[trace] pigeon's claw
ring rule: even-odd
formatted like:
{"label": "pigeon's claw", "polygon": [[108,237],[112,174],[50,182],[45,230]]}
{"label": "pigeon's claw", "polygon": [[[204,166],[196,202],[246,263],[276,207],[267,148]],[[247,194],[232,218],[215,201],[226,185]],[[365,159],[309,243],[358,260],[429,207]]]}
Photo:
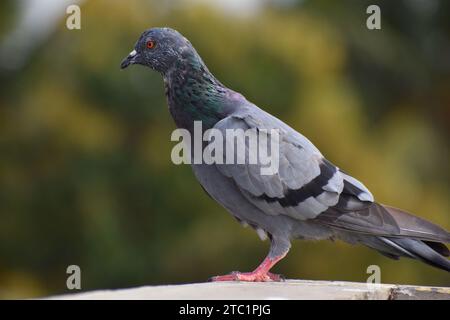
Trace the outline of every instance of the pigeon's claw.
{"label": "pigeon's claw", "polygon": [[255,271],[251,272],[233,272],[226,275],[216,276],[209,279],[213,282],[232,281],[256,282],[272,282],[270,281],[277,282],[284,281],[284,277],[280,275],[268,272],[266,273]]}
{"label": "pigeon's claw", "polygon": [[271,273],[269,271],[268,276],[270,277],[271,281],[278,282],[284,282],[286,280],[284,275]]}
{"label": "pigeon's claw", "polygon": [[274,282],[284,281],[284,277],[280,275],[271,273],[269,271],[275,264],[285,256],[284,254],[274,258],[267,257],[255,270],[251,272],[242,273],[236,271],[226,275],[212,277],[210,280],[214,282],[221,281],[236,281],[259,282],[263,282],[276,281]]}
{"label": "pigeon's claw", "polygon": [[216,282],[233,281],[239,281],[236,275],[237,272],[233,272],[229,274],[216,276],[209,278],[208,282]]}

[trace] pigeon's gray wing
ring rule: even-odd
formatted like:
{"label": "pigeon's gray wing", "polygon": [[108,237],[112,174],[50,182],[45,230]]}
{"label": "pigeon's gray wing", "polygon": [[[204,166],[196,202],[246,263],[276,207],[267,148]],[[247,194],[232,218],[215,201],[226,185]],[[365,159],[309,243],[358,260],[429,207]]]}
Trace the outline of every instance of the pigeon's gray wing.
{"label": "pigeon's gray wing", "polygon": [[250,202],[267,214],[274,215],[286,215],[299,220],[313,220],[340,230],[373,235],[401,237],[407,236],[425,240],[449,242],[449,234],[441,228],[427,221],[398,210],[374,202],[372,194],[361,182],[347,174],[325,159],[310,141],[278,119],[258,108],[254,107],[249,110],[231,115],[217,123],[215,128],[223,132],[226,137],[226,129],[241,129],[245,130],[255,128],[258,134],[262,132],[268,132],[272,129],[278,129],[279,135],[279,168],[277,173],[272,175],[261,175],[261,164],[218,164],[217,167],[222,174],[232,179],[239,190]]}
{"label": "pigeon's gray wing", "polygon": [[[282,122],[261,110],[255,107],[251,111],[236,113],[218,122],[214,128],[220,130],[226,137],[228,129],[244,131],[250,129],[256,129],[256,135],[260,138],[262,134],[268,134],[270,141],[271,130],[276,129],[279,135],[279,168],[275,174],[263,175],[261,169],[267,167],[260,163],[254,164],[249,164],[248,152],[249,144],[246,142],[246,164],[217,164],[219,171],[227,177],[233,179],[237,188],[253,204],[267,214],[274,215],[287,215],[293,218],[301,220],[313,219],[330,208],[338,204],[342,193],[350,194],[358,200],[354,204],[349,200],[348,206],[362,206],[373,201],[373,197],[362,183],[342,172],[334,165],[325,159],[310,141]],[[229,149],[229,144],[224,147]]]}

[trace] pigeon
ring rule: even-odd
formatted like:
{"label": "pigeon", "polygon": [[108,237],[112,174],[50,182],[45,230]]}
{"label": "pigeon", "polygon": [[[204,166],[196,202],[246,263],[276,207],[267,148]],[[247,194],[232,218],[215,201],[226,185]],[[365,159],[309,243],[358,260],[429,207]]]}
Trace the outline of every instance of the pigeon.
{"label": "pigeon", "polygon": [[437,268],[450,272],[449,250],[445,244],[450,242],[450,233],[437,225],[399,209],[378,203],[365,185],[326,159],[318,149],[307,138],[285,123],[247,100],[243,95],[226,87],[211,73],[191,43],[176,30],[164,27],[145,30],[127,57],[121,63],[122,70],[133,64],[146,66],[161,74],[164,81],[165,91],[170,113],[177,127],[193,133],[195,121],[202,121],[202,130],[215,129],[221,131],[239,129],[256,129],[257,135],[275,129],[279,134],[279,170],[272,174],[263,175],[259,169],[263,164],[203,163],[191,164],[194,175],[208,195],[222,206],[242,224],[252,226],[261,237],[270,239],[270,250],[263,262],[253,272],[238,272],[212,277],[211,281],[283,281],[283,276],[269,272],[275,264],[286,256],[293,240],[341,240],[351,244],[362,244],[390,258],[406,257],[418,260]]}

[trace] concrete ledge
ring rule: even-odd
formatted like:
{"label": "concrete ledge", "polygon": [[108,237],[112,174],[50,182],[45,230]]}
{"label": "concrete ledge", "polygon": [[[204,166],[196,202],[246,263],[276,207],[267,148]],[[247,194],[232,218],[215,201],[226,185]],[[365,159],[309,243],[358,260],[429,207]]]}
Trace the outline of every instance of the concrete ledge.
{"label": "concrete ledge", "polygon": [[122,299],[153,300],[224,300],[263,299],[267,300],[274,299],[285,299],[308,300],[320,299],[329,300],[413,300],[419,299],[450,300],[450,287],[433,287],[381,284],[377,285],[373,284],[369,285],[365,283],[345,282],[286,280],[285,282],[273,283],[246,283],[242,282],[204,283],[173,285],[149,286],[128,289],[104,290],[55,296],[46,299],[58,299],[117,300]]}

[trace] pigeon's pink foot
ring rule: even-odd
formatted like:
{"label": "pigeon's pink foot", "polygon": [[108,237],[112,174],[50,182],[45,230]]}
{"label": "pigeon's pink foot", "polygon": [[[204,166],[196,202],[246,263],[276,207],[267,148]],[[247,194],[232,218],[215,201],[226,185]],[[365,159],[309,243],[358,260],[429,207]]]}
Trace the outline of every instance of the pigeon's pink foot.
{"label": "pigeon's pink foot", "polygon": [[209,280],[215,282],[222,281],[238,281],[257,282],[261,282],[276,281],[277,282],[285,280],[281,275],[270,273],[269,270],[280,260],[285,256],[283,255],[272,259],[268,257],[252,272],[248,272],[244,273],[240,272],[233,272],[229,274],[225,275],[213,277]]}
{"label": "pigeon's pink foot", "polygon": [[226,275],[216,276],[211,278],[210,281],[214,282],[227,281],[235,281],[258,282],[267,282],[272,281],[277,282],[284,281],[284,277],[280,275],[271,273],[269,272],[265,273],[251,272],[244,272],[246,273],[238,272],[233,272]]}

